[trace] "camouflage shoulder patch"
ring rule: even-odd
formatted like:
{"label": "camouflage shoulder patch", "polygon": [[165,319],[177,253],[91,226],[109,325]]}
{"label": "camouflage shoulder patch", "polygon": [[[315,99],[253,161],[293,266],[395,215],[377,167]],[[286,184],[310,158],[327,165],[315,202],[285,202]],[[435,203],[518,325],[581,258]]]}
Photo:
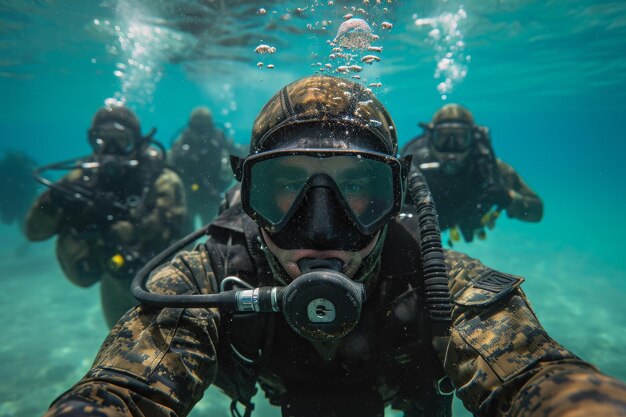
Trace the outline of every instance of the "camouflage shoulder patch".
{"label": "camouflage shoulder patch", "polygon": [[512,275],[503,273],[496,271],[491,271],[491,273],[474,282],[474,287],[497,293],[510,288],[518,286],[525,279]]}
{"label": "camouflage shoulder patch", "polygon": [[471,307],[476,306],[486,306],[500,300],[509,294],[518,287],[525,280],[521,277],[496,271],[487,269],[480,275],[454,299],[454,303],[459,305]]}

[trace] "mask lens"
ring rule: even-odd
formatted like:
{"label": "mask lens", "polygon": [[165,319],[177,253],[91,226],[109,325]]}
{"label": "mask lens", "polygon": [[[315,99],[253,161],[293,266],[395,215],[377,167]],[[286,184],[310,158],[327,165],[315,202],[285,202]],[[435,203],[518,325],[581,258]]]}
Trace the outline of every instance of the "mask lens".
{"label": "mask lens", "polygon": [[134,133],[120,125],[117,125],[106,128],[93,129],[89,130],[89,141],[95,153],[100,154],[119,154],[126,155],[132,152],[134,148]]}
{"label": "mask lens", "polygon": [[394,171],[388,161],[370,158],[363,155],[327,155],[316,153],[308,155],[292,155],[280,156],[255,162],[250,171],[249,207],[267,222],[274,226],[280,224],[294,207],[299,205],[304,197],[307,189],[314,187],[325,187],[332,188],[340,201],[350,212],[353,218],[364,228],[372,225],[391,213],[395,206],[395,193],[398,187],[394,187]]}
{"label": "mask lens", "polygon": [[448,152],[457,153],[464,152],[469,148],[471,139],[471,132],[467,127],[455,125],[445,125],[436,127],[433,133],[433,144],[436,149],[441,152]]}

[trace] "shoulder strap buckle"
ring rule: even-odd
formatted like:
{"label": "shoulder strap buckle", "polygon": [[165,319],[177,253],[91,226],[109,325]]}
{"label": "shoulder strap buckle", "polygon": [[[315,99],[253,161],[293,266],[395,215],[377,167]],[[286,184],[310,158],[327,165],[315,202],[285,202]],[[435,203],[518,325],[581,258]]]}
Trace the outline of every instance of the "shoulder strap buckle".
{"label": "shoulder strap buckle", "polygon": [[435,391],[440,395],[450,395],[454,394],[455,389],[449,376],[445,375],[437,380],[435,383]]}
{"label": "shoulder strap buckle", "polygon": [[451,380],[448,376],[443,376],[443,377],[435,381],[435,390],[437,394],[445,396],[450,396],[455,392],[455,388]]}

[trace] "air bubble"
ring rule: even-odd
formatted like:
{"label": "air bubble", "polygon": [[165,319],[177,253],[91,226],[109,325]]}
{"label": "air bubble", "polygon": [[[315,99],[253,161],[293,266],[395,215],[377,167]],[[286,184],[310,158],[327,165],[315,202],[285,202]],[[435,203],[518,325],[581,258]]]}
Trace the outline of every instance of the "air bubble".
{"label": "air bubble", "polygon": [[254,52],[260,54],[265,54],[267,53],[272,54],[276,52],[276,48],[268,45],[262,44],[255,48]]}
{"label": "air bubble", "polygon": [[361,58],[361,60],[363,63],[370,64],[370,65],[374,62],[380,61],[380,58],[374,55],[366,55]]}
{"label": "air bubble", "polygon": [[372,30],[365,20],[357,18],[352,18],[345,21],[340,25],[334,42],[345,48],[356,49],[367,49],[370,45],[372,38]]}

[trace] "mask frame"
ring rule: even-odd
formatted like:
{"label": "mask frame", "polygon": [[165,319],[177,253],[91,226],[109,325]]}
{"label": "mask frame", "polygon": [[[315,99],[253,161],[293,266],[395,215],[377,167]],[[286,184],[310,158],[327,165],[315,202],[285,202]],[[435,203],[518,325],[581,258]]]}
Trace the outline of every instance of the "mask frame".
{"label": "mask frame", "polygon": [[[474,131],[473,127],[463,123],[447,122],[436,125],[431,128],[431,142],[433,147],[437,152],[444,153],[448,153],[461,154],[469,151],[473,143]],[[448,138],[440,138],[442,128],[443,129],[456,129],[463,130],[464,137],[464,141],[459,147],[459,139],[455,140],[451,148],[449,142],[452,140]]]}
{"label": "mask frame", "polygon": [[252,170],[255,164],[275,158],[294,156],[305,156],[315,158],[328,158],[340,156],[348,156],[356,158],[365,158],[386,164],[391,170],[392,195],[393,200],[387,211],[375,221],[366,225],[362,224],[351,208],[334,180],[324,182],[329,184],[336,194],[344,209],[349,215],[352,221],[362,234],[370,235],[376,232],[385,224],[399,213],[401,209],[411,157],[397,158],[389,155],[376,152],[359,150],[340,150],[332,148],[324,149],[313,149],[279,150],[265,152],[242,158],[231,155],[231,166],[236,179],[242,183],[241,190],[241,200],[244,211],[260,226],[273,233],[280,231],[290,220],[298,209],[309,189],[315,186],[319,176],[330,177],[323,173],[312,173],[300,191],[289,209],[278,223],[270,221],[255,209],[251,202]]}
{"label": "mask frame", "polygon": [[[121,125],[116,123],[104,128],[92,128],[87,130],[88,139],[89,143],[95,154],[120,155],[130,155],[136,148],[141,139],[136,137],[136,133]],[[126,145],[121,145],[122,140]]]}

